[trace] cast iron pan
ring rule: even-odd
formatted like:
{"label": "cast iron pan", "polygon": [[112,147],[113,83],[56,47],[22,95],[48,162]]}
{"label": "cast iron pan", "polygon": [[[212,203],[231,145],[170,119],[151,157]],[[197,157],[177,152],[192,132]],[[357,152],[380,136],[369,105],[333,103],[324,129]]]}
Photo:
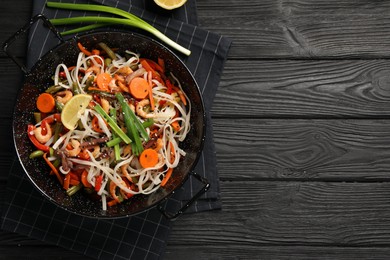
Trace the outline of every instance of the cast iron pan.
{"label": "cast iron pan", "polygon": [[[66,210],[84,216],[96,218],[114,218],[130,216],[143,212],[157,206],[167,218],[175,218],[180,214],[194,201],[207,190],[209,186],[208,182],[193,171],[203,147],[205,136],[205,112],[202,97],[197,84],[191,73],[176,55],[157,41],[143,35],[131,32],[98,32],[80,36],[62,42],[43,56],[29,71],[24,66],[20,66],[26,73],[25,81],[18,94],[13,115],[13,126],[14,142],[19,159],[28,177],[37,189],[52,202]],[[53,84],[52,77],[58,63],[63,63],[70,66],[75,64],[78,53],[77,42],[81,42],[87,49],[92,49],[97,43],[102,42],[113,48],[118,48],[117,52],[123,54],[127,50],[140,53],[142,57],[154,59],[160,58],[164,59],[167,70],[172,71],[182,84],[184,91],[189,97],[191,104],[191,129],[186,139],[180,146],[187,154],[173,172],[172,176],[166,186],[147,196],[143,195],[137,195],[124,203],[111,207],[106,211],[102,210],[101,202],[92,200],[82,192],[78,192],[73,196],[69,197],[56,179],[49,175],[49,169],[42,159],[29,159],[29,154],[35,150],[28,138],[26,133],[28,124],[34,123],[33,113],[36,109],[35,100],[39,94]],[[175,213],[169,213],[164,210],[162,205],[165,200],[186,181],[189,175],[193,175],[204,184],[202,189],[182,208]],[[20,31],[6,42],[4,49],[7,53],[7,47],[20,35]],[[32,19],[42,19],[52,29],[46,18],[40,15]],[[33,22],[21,29],[25,31]]]}

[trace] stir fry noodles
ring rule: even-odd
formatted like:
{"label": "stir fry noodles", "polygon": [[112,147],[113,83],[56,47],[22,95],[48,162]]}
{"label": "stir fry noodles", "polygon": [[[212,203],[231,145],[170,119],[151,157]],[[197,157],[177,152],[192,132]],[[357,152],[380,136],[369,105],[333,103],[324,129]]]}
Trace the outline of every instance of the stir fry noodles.
{"label": "stir fry noodles", "polygon": [[36,102],[38,110],[34,113],[36,125],[29,124],[27,133],[36,150],[31,154],[30,158],[42,157],[50,168],[50,175],[54,176],[70,196],[82,189],[90,194],[98,194],[104,211],[110,206],[120,203],[137,194],[150,194],[165,185],[185,153],[179,146],[189,132],[191,106],[188,98],[174,73],[166,70],[163,59],[152,60],[144,58],[129,50],[121,55],[104,43],[99,43],[94,49],[88,50],[78,42],[79,54],[74,65],[70,67],[59,63],[53,76],[54,84],[39,95]]}

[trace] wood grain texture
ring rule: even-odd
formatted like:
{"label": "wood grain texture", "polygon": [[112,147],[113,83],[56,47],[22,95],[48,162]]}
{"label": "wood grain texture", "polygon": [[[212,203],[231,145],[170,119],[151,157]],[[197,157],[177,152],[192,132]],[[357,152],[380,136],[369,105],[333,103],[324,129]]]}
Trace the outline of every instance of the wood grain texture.
{"label": "wood grain texture", "polygon": [[353,180],[357,181],[389,179],[390,157],[390,120],[300,120],[294,119],[284,120],[262,119],[213,119],[215,143],[217,152],[217,159],[220,178],[228,180],[234,180],[285,179],[320,180]]}
{"label": "wood grain texture", "polygon": [[243,59],[248,58],[305,58],[328,57],[334,58],[349,57],[389,57],[390,53],[387,43],[390,39],[390,7],[388,1],[344,1],[340,3],[336,1],[285,1],[281,0],[275,1],[210,1],[202,0],[197,1],[200,25],[205,28],[227,36],[233,39],[233,47],[230,53],[230,57]]}
{"label": "wood grain texture", "polygon": [[346,118],[376,118],[380,117],[385,118],[390,116],[390,60],[244,60],[228,60],[216,96],[212,109],[213,117],[261,117],[271,118],[275,117]]}
{"label": "wood grain texture", "polygon": [[221,182],[222,210],[189,215],[185,216],[175,223],[170,239],[170,244],[193,245],[206,244],[218,246],[230,245],[255,247],[272,244],[276,245],[337,246],[373,246],[378,245],[389,246],[390,232],[390,224],[387,220],[390,215],[390,183],[344,183],[322,182],[299,182],[237,181],[235,182]]}

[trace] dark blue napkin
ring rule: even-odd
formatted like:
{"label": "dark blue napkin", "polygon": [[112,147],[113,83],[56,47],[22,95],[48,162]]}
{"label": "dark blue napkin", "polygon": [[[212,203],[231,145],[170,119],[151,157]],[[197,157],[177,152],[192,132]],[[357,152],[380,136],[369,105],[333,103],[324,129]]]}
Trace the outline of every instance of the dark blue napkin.
{"label": "dark blue napkin", "polygon": [[[2,229],[19,233],[73,250],[97,259],[159,259],[163,254],[172,223],[164,218],[156,208],[129,218],[110,220],[97,220],[75,215],[65,211],[49,202],[34,188],[25,175],[21,166],[15,156],[9,177],[7,198],[2,212],[3,220]],[[123,9],[141,17],[151,23],[169,37],[192,51],[191,57],[181,57],[194,75],[201,89],[207,111],[210,111],[231,42],[226,38],[195,26],[197,22],[195,0],[188,0],[184,6],[172,12],[163,11],[147,2],[153,2],[140,0],[124,1],[102,0],[89,2],[98,2]],[[210,116],[207,112],[208,120],[205,147],[195,171],[209,181],[211,185],[209,191],[197,201],[193,205],[187,212],[195,212],[220,208],[219,187],[215,153]],[[38,59],[57,44],[58,40],[50,34],[46,28],[37,24],[32,27],[30,31],[27,54],[27,66],[31,67]],[[177,191],[168,203],[175,208],[180,207],[198,191],[199,186],[196,180],[191,178]],[[34,0],[33,15],[43,13],[49,18],[79,16],[80,12],[45,8],[45,0]],[[58,27],[60,31],[70,29]],[[84,3],[89,1],[82,0],[76,3]]]}

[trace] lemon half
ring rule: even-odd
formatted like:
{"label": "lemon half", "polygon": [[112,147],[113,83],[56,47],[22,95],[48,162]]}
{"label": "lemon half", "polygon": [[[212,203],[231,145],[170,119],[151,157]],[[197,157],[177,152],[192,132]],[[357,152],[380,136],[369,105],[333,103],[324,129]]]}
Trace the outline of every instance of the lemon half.
{"label": "lemon half", "polygon": [[154,0],[155,3],[159,6],[167,10],[171,10],[177,8],[178,8],[185,4],[187,0]]}
{"label": "lemon half", "polygon": [[83,94],[79,94],[74,96],[64,105],[64,106],[61,113],[61,119],[62,123],[66,128],[70,130],[74,130],[76,127],[81,115],[82,115],[92,99],[92,95]]}

